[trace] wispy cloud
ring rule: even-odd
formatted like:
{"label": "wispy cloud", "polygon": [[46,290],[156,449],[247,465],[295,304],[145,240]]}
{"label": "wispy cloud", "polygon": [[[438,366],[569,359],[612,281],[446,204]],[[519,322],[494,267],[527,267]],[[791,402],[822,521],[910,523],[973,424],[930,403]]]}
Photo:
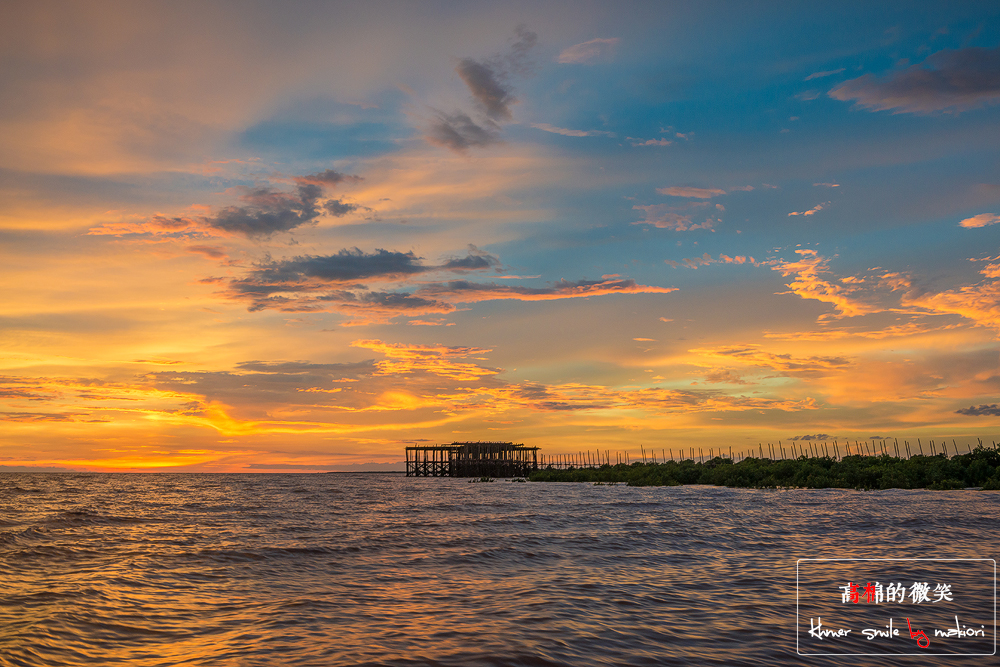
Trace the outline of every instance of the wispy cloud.
{"label": "wispy cloud", "polygon": [[844,101],[854,100],[857,106],[873,110],[893,110],[897,113],[927,113],[943,111],[959,112],[1000,101],[1000,47],[991,49],[973,48],[940,51],[929,56],[923,63],[879,77],[869,74],[844,82],[829,92],[830,97]]}
{"label": "wispy cloud", "polygon": [[811,209],[805,211],[797,212],[790,212],[788,215],[789,217],[794,216],[810,216],[815,214],[823,209],[831,203],[829,202],[825,202],[815,206]]}
{"label": "wispy cloud", "polygon": [[197,245],[193,245],[186,248],[189,252],[199,254],[208,259],[218,260],[226,257],[225,249],[217,246]]}
{"label": "wispy cloud", "polygon": [[798,357],[785,353],[776,353],[765,350],[758,345],[745,344],[694,349],[690,350],[691,353],[705,358],[725,361],[729,364],[735,362],[764,369],[784,375],[795,376],[816,377],[843,370],[851,364],[850,359],[842,356],[822,356]]}
{"label": "wispy cloud", "polygon": [[677,197],[706,199],[721,195],[725,195],[727,191],[716,188],[702,188],[686,186],[670,186],[672,187],[657,188],[656,193]]}
{"label": "wispy cloud", "polygon": [[682,267],[696,269],[701,266],[717,263],[734,264],[738,265],[748,263],[755,266],[761,266],[752,256],[737,255],[732,257],[721,253],[716,260],[707,252],[700,257],[686,258],[679,261],[671,260],[663,260],[669,265],[675,268]]}
{"label": "wispy cloud", "polygon": [[836,328],[811,331],[777,332],[765,331],[764,338],[794,341],[808,340],[813,341],[828,341],[850,339],[868,339],[879,340],[891,338],[915,336],[959,328],[961,324],[936,324],[924,321],[915,321],[902,324],[872,329],[858,329]]}
{"label": "wispy cloud", "polygon": [[613,137],[616,135],[612,132],[596,130],[590,130],[586,131],[569,129],[557,127],[546,123],[532,123],[531,127],[552,133],[559,134],[565,136],[579,137],[596,136],[602,136]]}
{"label": "wispy cloud", "polygon": [[478,60],[467,57],[460,60],[455,70],[468,89],[479,112],[479,119],[473,119],[470,114],[460,110],[448,113],[436,109],[425,136],[429,142],[460,153],[472,147],[484,147],[500,142],[501,123],[511,121],[513,117],[512,106],[518,102],[510,80],[514,74],[527,75],[532,70],[528,54],[537,42],[537,35],[520,24],[515,31],[515,40],[506,53],[484,60]]}
{"label": "wispy cloud", "polygon": [[560,64],[592,64],[598,61],[606,59],[611,56],[619,41],[619,38],[597,38],[568,47],[562,50],[557,59]]}
{"label": "wispy cloud", "polygon": [[631,224],[649,224],[661,229],[671,229],[675,231],[688,231],[702,229],[711,231],[720,220],[709,217],[702,223],[696,223],[692,221],[693,214],[678,212],[678,208],[664,204],[657,204],[653,205],[634,205],[632,210],[642,210],[645,215],[645,220],[635,222]]}
{"label": "wispy cloud", "polygon": [[802,80],[806,81],[812,80],[814,79],[823,78],[844,72],[845,68],[844,67],[833,70],[816,72],[809,75]]}
{"label": "wispy cloud", "polygon": [[449,114],[438,111],[435,119],[430,124],[426,137],[431,143],[462,153],[471,147],[484,147],[500,142],[499,132],[500,128],[498,124],[489,120],[480,124],[475,121],[466,113],[459,111]]}
{"label": "wispy cloud", "polygon": [[630,141],[633,147],[656,146],[662,147],[672,145],[673,141],[661,138],[662,139],[645,139],[630,137],[626,137],[626,140]]}
{"label": "wispy cloud", "polygon": [[452,322],[447,322],[443,319],[431,320],[411,319],[413,320],[408,320],[406,324],[412,326],[456,326],[456,323]]}
{"label": "wispy cloud", "polygon": [[496,375],[499,369],[485,367],[470,361],[461,361],[470,357],[480,358],[491,350],[487,348],[481,348],[462,346],[447,346],[436,344],[421,344],[389,343],[376,339],[352,341],[351,346],[373,350],[385,356],[387,360],[376,362],[377,375],[397,376],[423,372],[458,380],[476,380],[484,377]]}
{"label": "wispy cloud", "polygon": [[584,280],[573,281],[561,280],[549,287],[536,288],[488,283],[475,283],[467,281],[453,281],[425,286],[416,293],[458,303],[467,303],[491,300],[501,300],[542,301],[619,294],[671,293],[678,289],[643,285],[637,283],[631,279],[610,279],[598,281]]}
{"label": "wispy cloud", "polygon": [[512,114],[510,106],[516,102],[509,85],[502,84],[498,73],[495,68],[485,63],[474,60],[469,57],[461,60],[456,70],[471,92],[473,97],[485,112],[487,116],[496,121],[508,121],[512,119]]}
{"label": "wispy cloud", "polygon": [[328,169],[320,173],[294,177],[295,187],[291,191],[279,189],[271,184],[238,188],[240,205],[228,206],[208,215],[176,216],[155,215],[141,222],[110,223],[91,228],[88,235],[147,235],[189,238],[236,235],[257,239],[267,238],[277,233],[290,231],[307,224],[313,224],[325,213],[339,218],[358,209],[358,205],[330,198],[327,190],[341,183],[361,181],[361,177],[341,173]]}

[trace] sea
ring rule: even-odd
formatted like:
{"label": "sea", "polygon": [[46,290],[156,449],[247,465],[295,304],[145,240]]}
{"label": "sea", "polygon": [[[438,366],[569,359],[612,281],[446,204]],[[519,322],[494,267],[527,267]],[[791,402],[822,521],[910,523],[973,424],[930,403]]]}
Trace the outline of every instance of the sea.
{"label": "sea", "polygon": [[[0,473],[0,665],[329,665],[454,666],[723,665],[996,664],[995,561],[1000,543],[1000,493],[975,490],[754,490],[700,486],[656,487],[404,477],[393,473],[266,474],[151,474]],[[849,586],[882,576],[880,585],[924,583],[925,596],[889,601],[850,600]],[[854,625],[848,638],[809,636],[819,618],[830,632]],[[894,622],[888,638],[865,639],[858,622],[877,628]],[[931,630],[956,626],[958,637],[939,637]],[[918,647],[917,629],[925,630],[931,648]]]}

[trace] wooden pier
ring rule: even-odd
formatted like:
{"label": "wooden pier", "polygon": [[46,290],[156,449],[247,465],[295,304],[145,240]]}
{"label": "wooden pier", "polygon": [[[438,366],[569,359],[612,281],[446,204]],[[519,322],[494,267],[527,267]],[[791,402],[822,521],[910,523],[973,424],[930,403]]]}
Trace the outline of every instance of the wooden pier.
{"label": "wooden pier", "polygon": [[406,476],[445,477],[524,477],[538,468],[538,448],[507,442],[456,442],[448,445],[406,446]]}

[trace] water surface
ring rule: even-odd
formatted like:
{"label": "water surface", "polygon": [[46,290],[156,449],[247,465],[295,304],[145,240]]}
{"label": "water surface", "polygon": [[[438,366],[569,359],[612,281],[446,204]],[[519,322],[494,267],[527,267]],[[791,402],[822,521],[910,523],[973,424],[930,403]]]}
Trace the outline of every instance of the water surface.
{"label": "water surface", "polygon": [[[1000,493],[971,491],[744,490],[709,487],[633,487],[406,478],[395,474],[260,475],[0,473],[0,665],[660,665],[697,663],[715,665],[860,664],[857,658],[800,658],[795,651],[795,564],[804,557],[871,557],[996,558]],[[990,658],[961,658],[962,664],[997,664]]]}

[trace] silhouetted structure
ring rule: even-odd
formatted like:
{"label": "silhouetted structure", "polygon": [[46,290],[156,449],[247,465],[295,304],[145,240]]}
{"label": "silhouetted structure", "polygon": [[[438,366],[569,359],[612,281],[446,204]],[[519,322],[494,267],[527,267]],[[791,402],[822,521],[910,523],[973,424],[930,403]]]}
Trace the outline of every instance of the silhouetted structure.
{"label": "silhouetted structure", "polygon": [[456,442],[449,445],[417,446],[406,447],[406,476],[445,477],[523,477],[538,469],[537,453],[539,448],[505,442]]}

